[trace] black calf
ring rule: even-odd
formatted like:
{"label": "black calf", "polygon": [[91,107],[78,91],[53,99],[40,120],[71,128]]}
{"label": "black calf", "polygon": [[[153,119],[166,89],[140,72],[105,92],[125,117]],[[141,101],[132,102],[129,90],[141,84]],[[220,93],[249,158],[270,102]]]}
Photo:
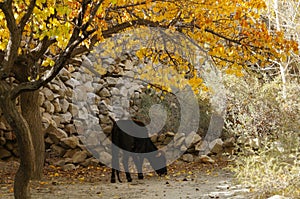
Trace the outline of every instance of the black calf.
{"label": "black calf", "polygon": [[131,155],[136,166],[138,173],[138,178],[143,180],[142,166],[144,159],[147,158],[151,165],[158,175],[163,175],[167,174],[166,159],[164,154],[160,151],[156,147],[148,136],[148,133],[144,123],[139,121],[125,120],[120,120],[115,122],[113,126],[112,133],[112,169],[111,182],[114,183],[116,182],[115,175],[116,170],[118,181],[121,182],[119,174],[119,149],[123,150],[123,163],[126,176],[128,182],[133,181],[129,172],[128,163],[129,158]]}

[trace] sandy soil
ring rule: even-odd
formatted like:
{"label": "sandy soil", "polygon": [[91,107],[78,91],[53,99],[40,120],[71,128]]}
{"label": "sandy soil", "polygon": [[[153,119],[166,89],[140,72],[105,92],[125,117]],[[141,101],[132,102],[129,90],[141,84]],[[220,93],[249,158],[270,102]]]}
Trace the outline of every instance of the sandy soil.
{"label": "sandy soil", "polygon": [[[211,165],[191,163],[177,162],[168,167],[169,171],[168,175],[164,177],[159,177],[153,173],[149,173],[145,174],[145,179],[139,181],[136,175],[132,173],[133,182],[129,183],[126,182],[110,184],[110,169],[105,167],[100,167],[80,168],[70,171],[62,171],[59,167],[49,166],[45,166],[45,175],[43,180],[38,182],[32,182],[31,188],[32,198],[37,199],[91,199],[101,198],[106,199],[179,199],[234,198],[250,198],[248,194],[248,190],[237,185],[233,185],[233,174],[225,170],[223,165]],[[0,198],[9,199],[13,199],[13,177],[18,166],[18,162],[0,162]],[[126,181],[124,174],[122,174],[122,180]]]}

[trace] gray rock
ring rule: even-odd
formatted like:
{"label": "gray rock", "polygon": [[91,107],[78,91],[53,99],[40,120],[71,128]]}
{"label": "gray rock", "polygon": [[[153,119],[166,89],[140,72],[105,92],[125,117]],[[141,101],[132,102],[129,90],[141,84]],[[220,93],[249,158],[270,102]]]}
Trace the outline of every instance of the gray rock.
{"label": "gray rock", "polygon": [[79,163],[84,162],[87,157],[87,153],[84,151],[79,151],[75,153],[72,158],[74,164],[75,163]]}
{"label": "gray rock", "polygon": [[73,120],[74,125],[77,133],[79,134],[83,134],[85,131],[84,125],[83,125],[82,121],[78,120]]}
{"label": "gray rock", "polygon": [[195,134],[193,138],[192,145],[194,145],[198,143],[202,140],[201,136],[197,134]]}
{"label": "gray rock", "polygon": [[99,146],[101,141],[101,137],[99,132],[91,130],[89,130],[84,133],[86,133],[85,136],[80,138],[84,144],[90,146],[88,147],[93,146]]}
{"label": "gray rock", "polygon": [[62,147],[55,144],[51,145],[50,147],[52,155],[56,156],[57,157],[63,157],[64,153],[65,155],[66,150]]}
{"label": "gray rock", "polygon": [[64,130],[70,135],[71,135],[77,132],[75,127],[74,124],[69,124],[65,125],[65,126]]}
{"label": "gray rock", "polygon": [[111,95],[111,94],[107,88],[102,88],[104,89],[100,90],[99,95],[101,98],[106,97],[110,97]]}
{"label": "gray rock", "polygon": [[120,88],[120,95],[124,97],[127,97],[128,93],[128,89],[127,88],[123,86],[123,87]]}
{"label": "gray rock", "polygon": [[54,93],[58,93],[61,89],[59,85],[52,83],[50,85],[49,83],[49,87]]}
{"label": "gray rock", "polygon": [[72,78],[73,78],[81,82],[84,81],[83,76],[84,78],[84,74],[76,71],[77,72],[71,73]]}
{"label": "gray rock", "polygon": [[100,115],[99,117],[100,117],[101,124],[110,124],[111,122],[110,118],[109,117],[109,116]]}
{"label": "gray rock", "polygon": [[214,140],[209,144],[210,152],[213,153],[218,154],[222,152],[223,150],[223,141],[220,139],[216,139]]}
{"label": "gray rock", "polygon": [[130,101],[127,99],[122,99],[121,104],[121,105],[124,109],[128,109],[130,106]]}
{"label": "gray rock", "polygon": [[151,141],[155,143],[155,141],[156,143],[158,139],[158,135],[156,134],[155,134],[150,137]]}
{"label": "gray rock", "polygon": [[188,148],[187,149],[187,145],[186,147],[184,144],[180,146],[180,151],[182,152],[186,152]]}
{"label": "gray rock", "polygon": [[54,105],[50,102],[51,101],[46,100],[43,105],[44,109],[45,107],[46,112],[51,113],[49,114],[53,114],[55,109]]}
{"label": "gray rock", "polygon": [[102,151],[99,155],[99,161],[102,163],[106,165],[109,165],[111,162],[112,157],[111,154],[108,153],[104,151]]}
{"label": "gray rock", "polygon": [[[73,149],[68,149],[64,155],[63,157],[66,158],[72,158],[75,153],[82,150],[78,149],[80,148],[77,148]],[[69,162],[72,163],[72,160]]]}
{"label": "gray rock", "polygon": [[40,108],[40,113],[44,113],[45,112],[45,108],[41,107]]}
{"label": "gray rock", "polygon": [[40,106],[42,106],[45,101],[45,96],[43,92],[39,92],[39,96],[38,101]]}
{"label": "gray rock", "polygon": [[46,137],[45,139],[45,143],[51,145],[55,143],[51,140],[51,138],[50,137]]}
{"label": "gray rock", "polygon": [[92,82],[94,79],[93,75],[90,74],[85,72],[83,75],[85,76],[86,83],[87,82]]}
{"label": "gray rock", "polygon": [[194,139],[194,137],[196,134],[196,132],[192,131],[192,132],[187,135],[186,134],[185,142],[186,146],[188,146],[189,147],[192,143]]}
{"label": "gray rock", "polygon": [[95,83],[91,84],[93,85],[94,91],[96,93],[97,93],[103,88],[103,84]]}
{"label": "gray rock", "polygon": [[108,138],[105,139],[105,140],[101,142],[102,146],[106,147],[110,147],[111,145],[111,140]]}
{"label": "gray rock", "polygon": [[183,137],[185,137],[185,134],[183,133],[176,133],[174,139],[174,141],[176,141],[182,138]]}
{"label": "gray rock", "polygon": [[130,70],[132,70],[134,66],[133,62],[130,60],[126,59],[125,64],[125,69]]}
{"label": "gray rock", "polygon": [[55,101],[54,99],[52,103],[54,107],[54,112],[57,113],[61,112],[62,109],[58,98],[56,98]]}
{"label": "gray rock", "polygon": [[106,81],[108,85],[108,86],[112,87],[116,85],[117,83],[117,79],[112,77],[108,77],[107,76]]}
{"label": "gray rock", "polygon": [[[175,141],[174,146],[177,147],[181,147],[179,146],[183,145],[185,138],[186,137],[182,137],[176,140]],[[177,134],[176,133],[176,135],[177,135]]]}
{"label": "gray rock", "polygon": [[106,114],[104,115],[108,114],[109,110],[109,109],[106,103],[104,102],[106,101],[101,101],[99,107],[98,107],[101,114]]}
{"label": "gray rock", "polygon": [[105,127],[102,127],[103,132],[106,134],[111,133],[112,129],[112,126],[110,125],[102,125]]}
{"label": "gray rock", "polygon": [[[64,98],[66,96],[66,92],[68,88],[69,87],[66,87],[64,83],[59,79],[55,79],[52,81],[55,86],[54,88],[56,89],[52,90],[57,94],[59,95],[59,98]],[[59,90],[56,90],[57,89]]]}
{"label": "gray rock", "polygon": [[124,74],[125,76],[134,77],[135,75],[134,71],[125,71]]}
{"label": "gray rock", "polygon": [[166,135],[172,137],[176,136],[175,135],[175,133],[173,132],[167,132]]}
{"label": "gray rock", "polygon": [[85,83],[84,86],[85,87],[87,92],[94,92],[94,88],[91,81],[89,81]]}
{"label": "gray rock", "polygon": [[59,77],[64,81],[68,80],[69,78],[70,80],[71,74],[66,68],[62,68],[59,73]]}
{"label": "gray rock", "polygon": [[62,167],[62,169],[65,171],[69,171],[77,169],[76,168],[76,166],[75,165],[70,163],[71,164],[67,164]]}
{"label": "gray rock", "polygon": [[60,143],[63,147],[68,148],[75,149],[79,144],[79,139],[77,137],[73,136],[71,137],[69,137],[61,139],[61,143]]}
{"label": "gray rock", "polygon": [[111,90],[111,95],[119,96],[120,94],[120,90],[118,88],[112,87]]}
{"label": "gray rock", "polygon": [[2,148],[0,148],[0,159],[3,159],[8,158],[12,156],[12,153],[6,149]]}
{"label": "gray rock", "polygon": [[53,115],[52,118],[51,124],[53,123],[56,125],[54,126],[61,127],[61,116],[55,115]]}
{"label": "gray rock", "polygon": [[88,110],[84,107],[81,107],[83,108],[79,110],[78,114],[78,118],[85,120],[87,120],[89,116]]}
{"label": "gray rock", "polygon": [[93,115],[98,115],[100,112],[97,105],[93,104],[95,105],[90,105],[90,109]]}
{"label": "gray rock", "polygon": [[72,103],[70,103],[69,106],[68,110],[71,114],[74,118],[75,117],[78,116],[79,112],[79,107],[76,105]]}
{"label": "gray rock", "polygon": [[200,156],[199,156],[195,158],[195,162],[205,163],[209,163],[212,164],[216,162],[213,160],[213,159],[206,155],[202,155]]}
{"label": "gray rock", "polygon": [[69,105],[70,104],[66,99],[62,99],[60,100],[61,108],[62,113],[66,113],[68,111]]}
{"label": "gray rock", "polygon": [[93,158],[89,158],[90,162],[89,160],[89,166],[97,167],[99,165],[100,161],[99,160],[92,157]]}
{"label": "gray rock", "polygon": [[186,162],[193,162],[194,159],[192,154],[185,154],[182,156],[182,160]]}
{"label": "gray rock", "polygon": [[49,88],[45,87],[42,89],[42,93],[43,92],[46,99],[50,101],[52,101],[54,98],[54,94]]}
{"label": "gray rock", "polygon": [[47,129],[47,131],[46,129],[48,135],[55,144],[58,144],[59,143],[61,139],[66,138],[68,137],[67,133],[61,129],[57,128],[52,125],[50,125]]}
{"label": "gray rock", "polygon": [[73,78],[71,78],[65,82],[65,86],[66,85],[73,89],[77,86],[81,85],[81,83],[77,80]]}
{"label": "gray rock", "polygon": [[54,167],[55,166],[59,166],[60,167],[64,166],[66,162],[64,161],[66,160],[63,159],[53,162]]}
{"label": "gray rock", "polygon": [[100,102],[101,98],[97,95],[94,93],[87,93],[87,101],[86,102],[90,105],[94,104],[98,104]]}
{"label": "gray rock", "polygon": [[164,134],[160,134],[162,135],[159,135],[157,141],[160,142],[164,142],[164,141],[166,137]]}
{"label": "gray rock", "polygon": [[62,118],[61,119],[60,122],[64,124],[69,123],[71,122],[72,118],[72,114],[69,112],[67,112],[63,114],[58,115]]}
{"label": "gray rock", "polygon": [[163,142],[164,145],[166,145],[170,143],[173,139],[172,137],[166,136],[165,140]]}
{"label": "gray rock", "polygon": [[86,87],[80,86],[74,89],[74,95],[72,96],[72,100],[76,102],[86,101],[87,99],[87,93],[85,88]]}
{"label": "gray rock", "polygon": [[228,138],[224,141],[223,146],[224,147],[233,147],[235,144],[235,138],[233,137],[229,138]]}

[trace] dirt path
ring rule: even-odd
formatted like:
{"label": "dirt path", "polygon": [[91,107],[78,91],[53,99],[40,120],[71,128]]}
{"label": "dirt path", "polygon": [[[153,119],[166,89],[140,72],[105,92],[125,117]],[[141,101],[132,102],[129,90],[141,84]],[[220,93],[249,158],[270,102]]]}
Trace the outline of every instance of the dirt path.
{"label": "dirt path", "polygon": [[[238,199],[247,198],[248,190],[232,184],[233,174],[221,168],[210,165],[205,165],[180,163],[170,166],[170,174],[165,177],[159,177],[152,173],[146,175],[144,180],[136,180],[137,176],[133,174],[134,179],[132,183],[127,182],[111,184],[109,181],[109,169],[105,168],[80,169],[72,171],[64,172],[50,166],[45,169],[45,177],[44,181],[32,183],[32,198],[37,199],[97,199],[101,198],[106,199],[190,199],[223,198],[229,198]],[[0,169],[0,183],[1,187],[0,192],[0,198],[9,199],[13,199],[11,168],[9,173],[8,166],[2,163]],[[123,174],[122,178],[125,182],[125,177]]]}

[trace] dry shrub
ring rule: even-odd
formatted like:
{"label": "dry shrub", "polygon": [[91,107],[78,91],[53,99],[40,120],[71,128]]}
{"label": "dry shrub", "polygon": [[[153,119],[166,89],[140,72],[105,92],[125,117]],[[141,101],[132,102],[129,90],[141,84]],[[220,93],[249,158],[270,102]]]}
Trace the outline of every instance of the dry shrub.
{"label": "dry shrub", "polygon": [[225,126],[227,134],[235,136],[237,140],[235,159],[236,164],[232,169],[237,175],[237,180],[241,183],[250,187],[253,192],[253,197],[260,198],[265,198],[268,196],[278,194],[294,198],[299,198],[300,194],[300,154],[299,150],[300,144],[300,85],[295,81],[291,81],[286,84],[286,98],[283,97],[282,88],[280,78],[267,82],[256,79],[252,77],[238,78],[231,76],[225,76],[225,83],[228,90],[228,108]]}

